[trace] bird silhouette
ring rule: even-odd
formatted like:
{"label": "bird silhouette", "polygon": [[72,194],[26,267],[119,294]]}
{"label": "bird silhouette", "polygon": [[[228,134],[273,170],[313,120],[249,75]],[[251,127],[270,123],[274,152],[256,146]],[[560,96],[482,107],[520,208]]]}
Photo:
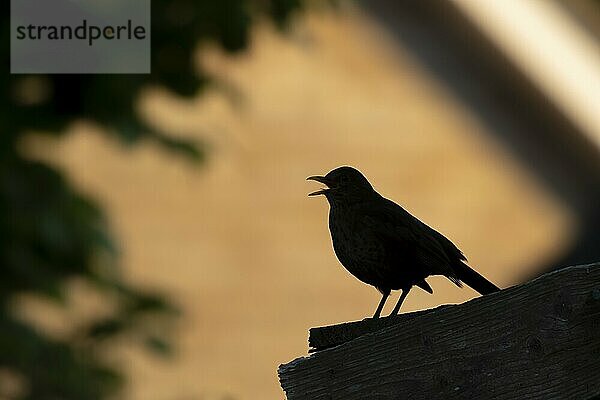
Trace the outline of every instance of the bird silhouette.
{"label": "bird silhouette", "polygon": [[425,279],[433,275],[443,275],[460,287],[464,283],[483,295],[501,290],[466,264],[466,259],[462,252],[448,239],[416,218],[400,206],[377,193],[360,171],[348,166],[342,166],[331,171],[324,176],[312,176],[306,179],[323,183],[327,187],[312,193],[308,196],[324,195],[330,205],[329,220],[329,228],[335,253],[341,264],[353,275],[361,281],[377,288],[382,296],[373,318],[379,317],[391,290],[402,290],[401,295],[391,315],[395,315],[399,312],[401,305],[413,286],[417,286],[431,294],[433,290]]}

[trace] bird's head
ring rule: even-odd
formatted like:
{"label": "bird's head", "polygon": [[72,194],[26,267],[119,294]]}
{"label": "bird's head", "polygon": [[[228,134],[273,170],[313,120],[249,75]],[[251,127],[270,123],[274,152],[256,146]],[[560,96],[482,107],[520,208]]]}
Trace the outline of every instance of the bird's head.
{"label": "bird's head", "polygon": [[373,188],[363,174],[354,168],[347,166],[342,166],[331,171],[324,176],[312,176],[307,178],[307,180],[313,180],[321,183],[327,186],[327,187],[309,194],[308,196],[325,195],[330,203],[349,202],[359,201],[363,199],[374,192]]}

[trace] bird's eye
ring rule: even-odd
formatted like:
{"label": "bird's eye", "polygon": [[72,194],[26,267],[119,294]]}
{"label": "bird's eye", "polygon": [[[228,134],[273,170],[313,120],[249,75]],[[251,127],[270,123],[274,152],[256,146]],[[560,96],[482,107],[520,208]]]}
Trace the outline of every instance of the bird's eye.
{"label": "bird's eye", "polygon": [[348,177],[344,175],[341,175],[339,179],[339,183],[342,184],[344,184],[348,182]]}

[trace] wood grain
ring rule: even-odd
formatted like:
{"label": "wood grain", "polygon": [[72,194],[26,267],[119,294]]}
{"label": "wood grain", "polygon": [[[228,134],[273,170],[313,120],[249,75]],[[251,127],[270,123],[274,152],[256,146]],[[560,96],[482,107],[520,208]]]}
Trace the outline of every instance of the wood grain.
{"label": "wood grain", "polygon": [[380,318],[379,319],[367,318],[360,321],[355,321],[334,325],[313,328],[309,329],[309,352],[311,353],[333,347],[344,343],[366,334],[375,332],[387,327],[408,321],[420,316],[449,307],[454,307],[454,305],[444,305],[435,308]]}
{"label": "wood grain", "polygon": [[[350,341],[279,366],[280,382],[289,400],[306,399],[464,399],[483,398],[506,399],[589,399],[600,395],[600,263],[589,265],[566,268],[543,276],[533,281],[455,306],[446,306],[380,322],[365,321],[333,327],[320,328],[311,332],[311,344],[319,348],[321,343],[328,343],[325,347],[343,338]],[[363,325],[365,334],[355,337]]]}

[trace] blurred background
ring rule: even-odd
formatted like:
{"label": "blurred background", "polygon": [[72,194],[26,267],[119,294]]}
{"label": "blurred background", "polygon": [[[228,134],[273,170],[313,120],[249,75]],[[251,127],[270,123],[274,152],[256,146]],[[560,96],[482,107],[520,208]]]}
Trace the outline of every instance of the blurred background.
{"label": "blurred background", "polygon": [[[224,1],[158,0],[152,1],[152,74],[131,76],[91,75],[8,75],[8,12],[3,16],[4,63],[0,150],[0,258],[3,270],[0,289],[0,399],[115,399],[164,400],[284,398],[276,377],[277,365],[307,353],[307,328],[372,316],[380,294],[354,279],[338,263],[332,251],[327,224],[328,207],[324,199],[305,197],[317,187],[304,179],[345,164],[359,168],[381,192],[453,240],[466,254],[472,266],[503,288],[560,267],[600,260],[600,2],[593,0],[552,1],[534,0],[459,0],[452,2],[393,0],[351,1],[241,0]],[[415,289],[403,307],[403,312],[465,301],[477,295],[469,288],[459,289],[445,279],[431,278],[434,296]]]}

